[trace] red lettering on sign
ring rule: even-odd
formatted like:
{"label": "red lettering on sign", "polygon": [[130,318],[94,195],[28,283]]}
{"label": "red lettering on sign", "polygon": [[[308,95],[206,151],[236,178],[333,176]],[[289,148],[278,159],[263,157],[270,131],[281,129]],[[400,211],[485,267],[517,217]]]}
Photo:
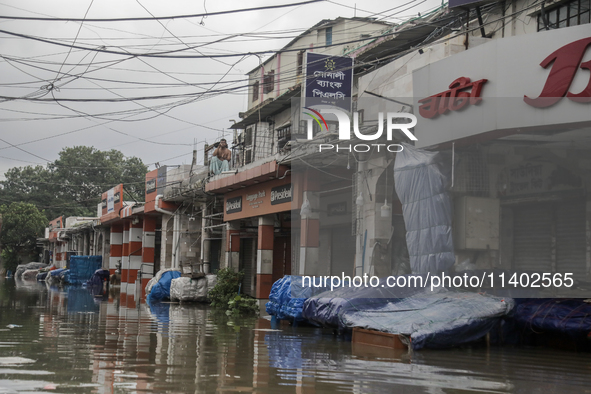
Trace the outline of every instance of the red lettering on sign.
{"label": "red lettering on sign", "polygon": [[573,101],[580,102],[591,102],[591,78],[585,89],[579,93],[575,94],[568,92],[578,68],[591,70],[591,60],[580,64],[587,49],[591,44],[591,37],[583,39],[578,40],[564,46],[555,51],[542,61],[539,65],[544,69],[552,64],[552,68],[547,79],[544,87],[539,97],[534,99],[524,96],[524,101],[529,105],[539,108],[543,108],[551,106],[555,104],[565,96]]}
{"label": "red lettering on sign", "polygon": [[[420,115],[425,118],[433,118],[439,115],[445,114],[449,111],[458,111],[469,105],[477,104],[482,100],[481,95],[483,85],[487,82],[487,79],[483,79],[470,83],[470,78],[464,77],[460,77],[452,82],[449,86],[450,90],[445,91],[435,95],[419,100],[420,105],[419,110]],[[472,91],[465,91],[470,88]]]}

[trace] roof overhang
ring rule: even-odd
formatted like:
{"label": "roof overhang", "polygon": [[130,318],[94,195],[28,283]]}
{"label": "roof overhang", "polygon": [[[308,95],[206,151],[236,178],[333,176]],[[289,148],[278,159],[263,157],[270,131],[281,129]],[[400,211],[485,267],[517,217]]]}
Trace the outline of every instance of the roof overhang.
{"label": "roof overhang", "polygon": [[256,123],[280,112],[291,105],[291,99],[299,95],[301,91],[301,85],[296,85],[285,93],[275,99],[269,99],[248,111],[243,119],[230,127],[232,129],[245,129],[248,125]]}

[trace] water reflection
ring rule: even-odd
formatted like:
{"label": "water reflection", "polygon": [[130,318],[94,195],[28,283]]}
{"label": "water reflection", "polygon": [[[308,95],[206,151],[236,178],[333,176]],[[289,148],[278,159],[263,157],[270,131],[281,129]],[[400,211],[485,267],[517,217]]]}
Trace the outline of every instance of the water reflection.
{"label": "water reflection", "polygon": [[198,393],[273,392],[314,393],[346,392],[357,393],[412,393],[499,392],[524,393],[585,392],[590,382],[591,361],[588,355],[533,348],[471,348],[411,353],[356,346],[321,329],[308,327],[272,326],[270,321],[262,318],[230,319],[225,314],[215,313],[206,306],[163,303],[148,305],[129,297],[120,298],[113,291],[105,302],[81,288],[56,289],[33,283],[0,282],[0,360],[7,357],[20,357],[33,362],[0,365],[0,393],[50,392],[67,393]]}

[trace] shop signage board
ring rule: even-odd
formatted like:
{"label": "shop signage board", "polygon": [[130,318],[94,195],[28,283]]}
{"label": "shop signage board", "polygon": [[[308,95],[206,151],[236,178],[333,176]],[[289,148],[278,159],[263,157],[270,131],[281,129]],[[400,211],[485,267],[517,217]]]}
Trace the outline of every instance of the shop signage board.
{"label": "shop signage board", "polygon": [[307,52],[305,63],[305,88],[303,92],[303,107],[313,107],[323,106],[338,107],[350,112],[351,110],[351,98],[353,79],[353,59],[349,57],[333,56],[325,55],[311,52]]}
{"label": "shop signage board", "polygon": [[[591,122],[591,83],[589,73],[589,66],[591,58],[591,37],[589,26],[585,25],[493,40],[413,71],[414,104],[417,109],[418,123],[414,130],[418,139],[416,147],[431,147],[448,142],[466,139],[488,133],[494,138],[500,134],[508,135],[530,129],[553,128],[576,124],[586,124]],[[465,96],[466,101],[461,101],[461,95]]]}
{"label": "shop signage board", "polygon": [[257,184],[226,193],[224,197],[224,220],[226,221],[258,216],[274,213],[282,212],[291,210],[293,191],[293,187],[289,177],[281,180],[270,180],[272,181]]}

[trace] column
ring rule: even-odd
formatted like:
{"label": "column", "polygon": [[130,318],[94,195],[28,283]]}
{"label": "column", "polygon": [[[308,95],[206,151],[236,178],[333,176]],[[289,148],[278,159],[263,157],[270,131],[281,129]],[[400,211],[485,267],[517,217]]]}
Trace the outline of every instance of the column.
{"label": "column", "polygon": [[270,292],[272,285],[273,252],[274,236],[274,215],[267,215],[259,217],[258,234],[257,262],[256,281],[256,299],[265,299],[269,297]]}
{"label": "column", "polygon": [[240,225],[239,221],[231,221],[227,222],[226,233],[226,267],[238,272],[239,266],[240,237]]}
{"label": "column", "polygon": [[128,294],[127,293],[127,286],[129,270],[129,236],[130,222],[126,220],[123,225],[123,231],[122,252],[121,275],[121,287],[120,291],[121,295],[121,305],[125,306],[126,301],[124,295]]}
{"label": "column", "polygon": [[300,250],[299,275],[315,275],[319,259],[319,234],[320,230],[319,209],[319,191],[320,189],[318,173],[308,171],[303,181],[303,192],[302,205],[309,204],[308,212],[301,214],[300,237]]}
{"label": "column", "polygon": [[129,264],[127,293],[128,297],[136,295],[136,283],[138,276],[138,272],[141,267],[142,259],[142,249],[143,227],[143,220],[139,218],[135,217],[130,224],[129,235]]}
{"label": "column", "polygon": [[144,217],[143,226],[142,255],[141,282],[142,293],[142,298],[145,298],[145,289],[148,282],[153,276],[154,272],[155,247],[156,223],[156,218],[149,216]]}
{"label": "column", "polygon": [[109,268],[110,274],[114,274],[118,264],[120,264],[122,260],[122,253],[123,231],[123,226],[119,225],[112,225],[110,231],[110,249]]}

